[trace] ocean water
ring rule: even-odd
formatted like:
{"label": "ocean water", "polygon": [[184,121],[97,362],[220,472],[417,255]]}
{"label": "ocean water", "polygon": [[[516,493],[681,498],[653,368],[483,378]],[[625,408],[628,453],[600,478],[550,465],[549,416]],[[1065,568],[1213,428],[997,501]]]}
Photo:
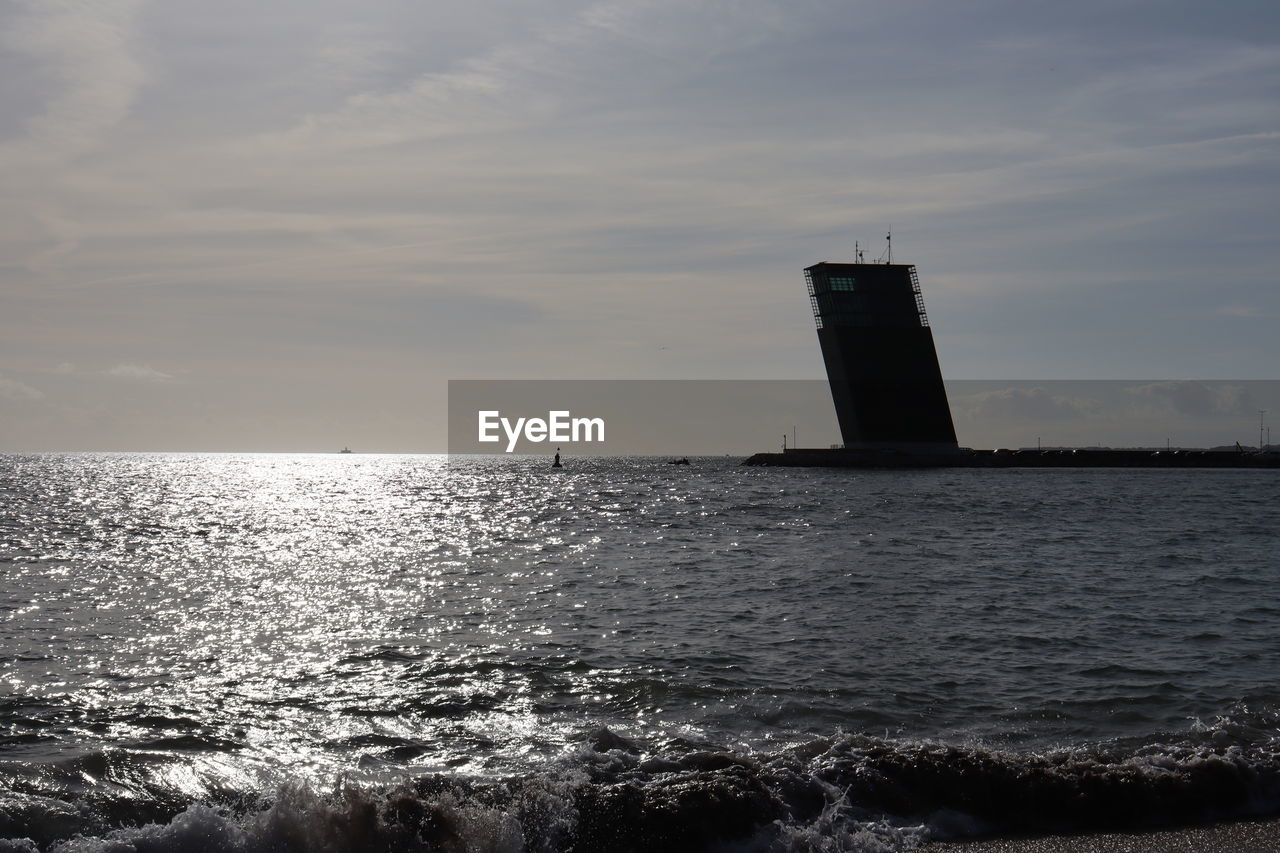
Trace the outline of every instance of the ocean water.
{"label": "ocean water", "polygon": [[557,472],[544,459],[361,455],[54,454],[0,457],[0,851],[330,851],[903,850],[962,836],[1125,829],[1280,813],[1280,476],[1270,471],[964,470],[871,472],[743,468],[730,458],[695,459],[688,468],[653,459],[572,458]]}

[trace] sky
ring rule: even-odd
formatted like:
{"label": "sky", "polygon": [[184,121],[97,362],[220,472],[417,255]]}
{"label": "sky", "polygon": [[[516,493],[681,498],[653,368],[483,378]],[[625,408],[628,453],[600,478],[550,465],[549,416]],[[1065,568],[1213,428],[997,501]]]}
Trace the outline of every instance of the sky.
{"label": "sky", "polygon": [[815,379],[824,375],[801,272],[810,263],[851,259],[856,239],[876,257],[892,228],[895,260],[917,264],[946,379],[1271,380],[1280,361],[1276,243],[1280,199],[1280,6],[1267,2],[804,0],[501,0],[461,3],[412,0],[10,0],[0,6],[0,450],[442,451],[448,379]]}

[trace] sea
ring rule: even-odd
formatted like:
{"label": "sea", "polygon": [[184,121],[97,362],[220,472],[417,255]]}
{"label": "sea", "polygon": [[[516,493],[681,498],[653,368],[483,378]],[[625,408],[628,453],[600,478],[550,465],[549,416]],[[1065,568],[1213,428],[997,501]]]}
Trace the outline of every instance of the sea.
{"label": "sea", "polygon": [[0,851],[237,851],[760,851],[906,851],[948,841],[1173,827],[1280,815],[1280,471],[1054,469],[871,471],[742,467],[740,458],[604,458],[486,457],[342,454],[131,454],[0,455]]}

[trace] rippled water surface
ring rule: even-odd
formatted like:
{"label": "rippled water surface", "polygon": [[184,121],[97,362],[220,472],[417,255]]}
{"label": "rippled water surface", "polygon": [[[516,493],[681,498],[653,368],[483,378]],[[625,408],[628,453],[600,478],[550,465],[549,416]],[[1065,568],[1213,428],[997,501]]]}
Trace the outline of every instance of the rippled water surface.
{"label": "rippled water surface", "polygon": [[[557,785],[559,830],[531,830],[518,803],[486,799],[491,849],[592,849],[586,829],[618,784],[633,784],[646,804],[690,780],[722,794],[741,784],[773,805],[750,801],[732,831],[682,829],[690,850],[722,837],[780,849],[820,849],[819,842],[910,847],[931,834],[999,829],[1003,819],[966,800],[894,799],[869,781],[889,763],[937,781],[966,761],[1004,763],[1016,777],[1039,761],[1084,761],[1104,775],[1141,761],[1168,771],[1224,761],[1254,781],[1242,794],[1255,813],[1280,808],[1274,784],[1280,661],[1280,477],[1269,471],[1036,470],[868,472],[742,468],[736,459],[699,459],[687,468],[649,459],[575,459],[556,473],[541,459],[448,460],[418,455],[120,455],[0,456],[0,835],[49,847],[78,833],[132,840],[148,821],[173,835],[184,820],[251,837],[235,850],[279,840],[245,828],[246,815],[280,814],[285,800],[347,780],[374,803],[409,784],[414,802],[439,808],[441,785],[456,803],[466,786]],[[336,808],[318,793],[295,812]]]}

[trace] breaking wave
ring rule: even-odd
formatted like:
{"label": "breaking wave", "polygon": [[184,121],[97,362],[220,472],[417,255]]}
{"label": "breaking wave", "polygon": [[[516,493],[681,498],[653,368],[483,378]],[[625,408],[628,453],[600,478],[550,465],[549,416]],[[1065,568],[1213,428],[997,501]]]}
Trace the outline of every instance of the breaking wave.
{"label": "breaking wave", "polygon": [[468,779],[430,774],[383,785],[344,779],[324,790],[302,783],[283,784],[269,794],[236,795],[228,791],[198,798],[118,787],[114,799],[95,786],[93,799],[10,790],[0,805],[0,851],[75,853],[162,853],[169,850],[220,853],[403,851],[572,851],[579,853],[626,851],[893,851],[912,849],[930,840],[1007,833],[1030,834],[1143,829],[1280,813],[1280,756],[1261,748],[1217,747],[1207,743],[1179,746],[1106,746],[1031,754],[923,742],[907,743],[847,734],[821,738],[773,754],[749,756],[669,745],[652,753],[606,729],[592,733],[566,760],[540,773],[499,779]]}

